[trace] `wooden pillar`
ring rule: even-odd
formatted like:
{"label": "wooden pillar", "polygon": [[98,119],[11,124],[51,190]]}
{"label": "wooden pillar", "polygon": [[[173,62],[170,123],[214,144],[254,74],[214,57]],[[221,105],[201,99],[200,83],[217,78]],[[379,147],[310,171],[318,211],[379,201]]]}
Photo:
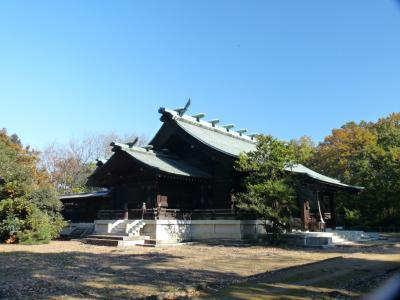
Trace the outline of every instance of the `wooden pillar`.
{"label": "wooden pillar", "polygon": [[308,200],[303,200],[302,203],[301,212],[302,226],[302,230],[309,230],[310,224],[310,204]]}
{"label": "wooden pillar", "polygon": [[129,216],[128,205],[126,201],[124,204],[124,214],[123,216],[124,220],[128,220],[129,218]]}
{"label": "wooden pillar", "polygon": [[232,189],[230,194],[231,198],[231,213],[234,214],[235,214],[236,208],[236,198],[234,192],[234,190]]}
{"label": "wooden pillar", "polygon": [[331,221],[331,225],[332,229],[336,229],[336,205],[335,196],[335,192],[332,192],[330,195],[329,200],[330,198],[330,205]]}

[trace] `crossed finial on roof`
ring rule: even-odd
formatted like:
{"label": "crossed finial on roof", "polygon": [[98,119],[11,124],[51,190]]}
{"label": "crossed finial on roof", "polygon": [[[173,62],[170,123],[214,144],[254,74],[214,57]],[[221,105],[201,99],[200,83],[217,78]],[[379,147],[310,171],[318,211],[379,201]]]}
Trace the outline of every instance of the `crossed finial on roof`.
{"label": "crossed finial on roof", "polygon": [[136,145],[139,139],[137,136],[134,140],[135,141],[129,142],[128,142],[125,144],[129,146],[129,148],[131,148]]}
{"label": "crossed finial on roof", "polygon": [[179,116],[183,116],[188,109],[191,104],[191,99],[189,98],[186,104],[183,108],[180,108],[174,109],[178,114]]}

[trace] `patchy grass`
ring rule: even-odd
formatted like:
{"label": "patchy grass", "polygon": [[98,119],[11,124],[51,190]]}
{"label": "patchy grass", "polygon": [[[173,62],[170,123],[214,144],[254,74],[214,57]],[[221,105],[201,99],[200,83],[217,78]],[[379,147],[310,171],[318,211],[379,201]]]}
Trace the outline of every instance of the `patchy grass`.
{"label": "patchy grass", "polygon": [[[354,278],[364,278],[369,280],[381,275],[386,277],[389,268],[397,268],[400,257],[400,248],[395,244],[353,249],[348,248],[323,250],[285,249],[261,246],[197,245],[157,248],[146,248],[136,247],[121,249],[88,245],[75,241],[54,241],[47,245],[28,246],[24,245],[0,245],[0,298],[18,299],[23,298],[29,299],[34,298],[57,299],[74,298],[99,299],[137,298],[155,295],[167,298],[186,296],[249,299],[272,297],[310,297],[314,295],[326,296],[345,295],[352,298],[363,292],[364,286],[357,287],[358,282],[351,283]],[[341,258],[320,262],[323,260],[341,256]],[[203,290],[203,294],[199,294],[198,290]],[[350,285],[342,284],[350,281]]]}

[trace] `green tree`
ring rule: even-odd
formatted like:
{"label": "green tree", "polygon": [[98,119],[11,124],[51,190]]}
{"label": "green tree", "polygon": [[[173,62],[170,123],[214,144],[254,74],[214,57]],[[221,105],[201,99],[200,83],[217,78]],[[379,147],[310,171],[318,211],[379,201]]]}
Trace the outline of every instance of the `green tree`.
{"label": "green tree", "polygon": [[295,159],[297,163],[306,164],[308,163],[315,153],[316,148],[315,144],[309,136],[303,136],[298,139],[292,139],[290,142],[290,146],[293,147]]}
{"label": "green tree", "polygon": [[244,191],[236,194],[237,204],[238,208],[254,213],[262,220],[266,231],[271,234],[272,242],[277,241],[282,231],[289,228],[289,223],[292,209],[295,207],[295,191],[293,187],[293,178],[285,169],[295,158],[294,149],[291,145],[278,140],[269,135],[267,136],[261,135],[257,137],[257,147],[255,151],[240,155],[235,167],[235,169],[245,175],[243,183]]}

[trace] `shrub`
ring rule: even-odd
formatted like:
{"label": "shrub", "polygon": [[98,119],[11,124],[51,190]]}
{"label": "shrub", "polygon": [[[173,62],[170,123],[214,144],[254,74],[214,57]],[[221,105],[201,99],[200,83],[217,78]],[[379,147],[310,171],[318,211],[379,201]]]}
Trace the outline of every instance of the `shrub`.
{"label": "shrub", "polygon": [[345,208],[344,207],[345,217],[345,222],[346,226],[351,227],[356,226],[360,226],[361,224],[361,215],[360,211],[355,209],[353,210]]}
{"label": "shrub", "polygon": [[26,201],[22,198],[11,199],[10,198],[0,201],[0,239],[4,241],[8,239],[13,233],[24,229],[25,223],[25,219],[31,214],[33,207]]}
{"label": "shrub", "polygon": [[24,221],[19,219],[16,215],[12,214],[9,214],[5,220],[0,221],[0,237],[2,237],[2,239],[7,239],[15,233],[21,230],[22,227],[24,223]]}
{"label": "shrub", "polygon": [[[31,199],[19,198],[12,199],[8,198],[0,201],[0,240],[4,241],[10,238],[13,233],[17,233],[17,238],[19,242],[27,244],[45,243],[54,238],[58,237],[59,233],[66,224],[61,215],[57,210],[47,210],[42,206],[39,208],[37,203]],[[43,199],[43,203],[47,203],[50,199],[37,197],[40,193],[35,195],[37,201],[41,201],[38,199]],[[61,206],[56,205],[57,208]]]}
{"label": "shrub", "polygon": [[53,226],[48,215],[35,208],[25,221],[25,229],[18,233],[17,236],[20,243],[25,244],[37,244],[48,243],[52,239],[54,232]]}

